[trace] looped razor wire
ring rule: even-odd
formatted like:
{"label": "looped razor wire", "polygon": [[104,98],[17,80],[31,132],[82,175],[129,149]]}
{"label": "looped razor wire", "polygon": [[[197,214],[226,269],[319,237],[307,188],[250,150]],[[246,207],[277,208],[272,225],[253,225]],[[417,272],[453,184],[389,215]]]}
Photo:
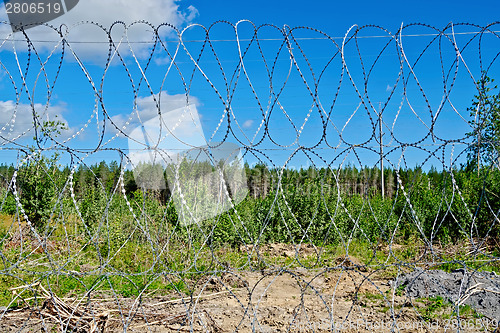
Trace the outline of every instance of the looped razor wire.
{"label": "looped razor wire", "polygon": [[93,21],[57,28],[47,24],[5,35],[0,43],[0,84],[4,93],[0,101],[0,331],[60,331],[64,332],[161,331],[335,331],[398,331],[439,328],[454,331],[497,331],[500,309],[499,249],[500,174],[498,153],[500,98],[492,79],[499,77],[500,34],[498,22],[485,26],[463,23],[437,28],[421,23],[402,25],[395,33],[377,25],[351,26],[343,36],[332,36],[315,28],[261,25],[245,20],[237,23],[218,21],[207,27],[195,23],[181,29],[169,24],[115,22],[109,28]]}

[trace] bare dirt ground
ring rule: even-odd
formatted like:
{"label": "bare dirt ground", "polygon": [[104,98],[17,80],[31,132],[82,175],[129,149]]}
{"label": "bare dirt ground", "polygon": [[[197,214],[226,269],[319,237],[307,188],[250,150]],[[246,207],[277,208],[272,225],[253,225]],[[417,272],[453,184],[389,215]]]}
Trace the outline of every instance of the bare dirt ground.
{"label": "bare dirt ground", "polygon": [[[227,273],[215,278],[208,278],[200,282],[198,290],[194,292],[193,298],[172,298],[173,295],[144,300],[139,307],[135,299],[121,300],[122,312],[118,310],[116,302],[106,302],[94,303],[95,314],[93,319],[90,314],[74,313],[74,318],[69,320],[73,308],[68,305],[66,318],[61,318],[64,323],[73,322],[68,328],[80,320],[81,331],[108,332],[121,332],[126,325],[129,332],[167,332],[182,331],[209,332],[250,332],[254,330],[258,332],[312,331],[321,332],[330,330],[332,322],[347,327],[341,331],[352,332],[361,331],[360,327],[349,329],[349,324],[361,325],[361,320],[372,321],[392,321],[389,308],[391,300],[390,289],[386,280],[366,279],[369,273],[352,271],[315,273],[304,268],[280,272],[240,272],[236,275]],[[48,300],[40,311],[23,310],[8,312],[0,323],[1,332],[34,331],[43,331],[43,326],[52,327],[57,320],[58,314],[64,312],[63,305]],[[409,319],[414,318],[408,310],[398,314],[400,319]],[[403,297],[395,296],[395,301],[399,303],[404,302]],[[390,298],[384,300],[383,295]]]}
{"label": "bare dirt ground", "polygon": [[[347,259],[338,257],[338,266],[321,270],[297,268],[255,271],[229,271],[218,275],[206,276],[192,283],[191,296],[174,293],[168,295],[127,299],[98,299],[90,301],[53,298],[46,290],[42,307],[8,311],[0,309],[0,332],[204,332],[423,332],[456,332],[461,324],[463,332],[485,332],[494,330],[492,318],[462,317],[462,322],[456,323],[457,316],[450,315],[452,310],[438,307],[427,299],[412,297],[382,272],[371,271],[351,257]],[[289,249],[275,245],[268,251],[278,251],[283,256],[292,256],[293,252],[286,253]]]}

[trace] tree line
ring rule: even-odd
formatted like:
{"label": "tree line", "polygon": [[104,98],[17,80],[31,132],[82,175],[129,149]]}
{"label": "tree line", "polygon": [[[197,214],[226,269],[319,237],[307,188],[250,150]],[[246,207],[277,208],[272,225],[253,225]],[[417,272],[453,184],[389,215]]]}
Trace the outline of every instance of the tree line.
{"label": "tree line", "polygon": [[[13,165],[0,165],[1,186],[0,213],[12,215],[20,212],[15,198],[17,194],[24,211],[32,223],[41,230],[64,214],[76,216],[89,235],[108,219],[124,232],[134,225],[124,198],[129,201],[136,216],[147,215],[150,223],[160,227],[157,231],[176,228],[181,232],[189,232],[189,228],[205,228],[212,241],[235,244],[255,241],[278,242],[310,241],[315,243],[339,241],[346,237],[357,237],[371,241],[390,241],[393,237],[408,238],[414,236],[447,242],[474,237],[499,237],[498,213],[500,209],[500,172],[495,169],[468,165],[452,170],[439,171],[433,168],[427,171],[418,168],[397,170],[385,169],[385,195],[383,199],[380,190],[380,168],[357,168],[352,166],[336,169],[310,167],[297,169],[270,168],[262,164],[244,166],[248,191],[246,198],[229,211],[195,226],[183,226],[179,224],[176,209],[173,204],[169,186],[159,190],[145,190],[138,187],[132,171],[123,170],[123,182],[120,181],[121,169],[117,162],[101,162],[88,167],[79,167],[74,173],[70,184],[68,167],[59,168],[47,157],[18,168],[15,186],[12,181],[15,170]],[[169,179],[165,172],[165,183]]]}

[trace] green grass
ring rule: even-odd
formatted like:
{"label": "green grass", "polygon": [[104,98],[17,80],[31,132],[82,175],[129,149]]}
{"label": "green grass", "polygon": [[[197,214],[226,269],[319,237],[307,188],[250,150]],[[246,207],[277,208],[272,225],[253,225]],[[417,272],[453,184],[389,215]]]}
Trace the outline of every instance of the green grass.
{"label": "green grass", "polygon": [[[12,309],[28,304],[33,306],[37,298],[39,303],[42,292],[39,284],[47,290],[49,290],[60,298],[80,298],[88,296],[99,299],[116,298],[135,298],[139,296],[171,295],[175,297],[187,295],[189,291],[187,284],[182,280],[169,280],[160,275],[152,276],[146,274],[138,276],[120,276],[90,275],[79,277],[74,276],[54,275],[47,276],[42,279],[32,276],[33,280],[27,280],[21,281],[13,277],[0,276],[0,306],[8,306]],[[23,300],[29,300],[27,303]],[[26,286],[22,288],[18,287]]]}
{"label": "green grass", "polygon": [[380,293],[364,293],[363,296],[366,299],[373,302],[376,302],[384,300],[384,295]]}
{"label": "green grass", "polygon": [[[421,298],[416,301],[424,303],[424,307],[417,308],[417,310],[420,315],[424,320],[429,321],[437,319],[452,319],[457,316],[456,307],[449,301],[440,296],[428,298]],[[459,312],[461,319],[476,319],[484,317],[480,314],[469,305],[459,305]]]}
{"label": "green grass", "polygon": [[450,303],[440,296],[435,296],[437,297],[433,297],[426,299],[420,299],[426,304],[424,308],[418,310],[420,314],[424,320],[429,321],[436,318],[442,314],[447,308],[451,307],[451,303]]}

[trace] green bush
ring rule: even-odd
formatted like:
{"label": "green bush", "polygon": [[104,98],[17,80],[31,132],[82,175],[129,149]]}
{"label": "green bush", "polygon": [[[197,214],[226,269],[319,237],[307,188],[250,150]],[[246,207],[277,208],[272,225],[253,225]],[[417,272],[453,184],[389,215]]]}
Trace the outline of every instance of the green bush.
{"label": "green bush", "polygon": [[58,156],[54,155],[47,157],[42,154],[32,154],[30,159],[23,165],[19,168],[17,180],[18,190],[20,200],[22,207],[30,222],[40,231],[46,226],[55,208],[60,188],[65,179],[62,179],[58,164]]}

